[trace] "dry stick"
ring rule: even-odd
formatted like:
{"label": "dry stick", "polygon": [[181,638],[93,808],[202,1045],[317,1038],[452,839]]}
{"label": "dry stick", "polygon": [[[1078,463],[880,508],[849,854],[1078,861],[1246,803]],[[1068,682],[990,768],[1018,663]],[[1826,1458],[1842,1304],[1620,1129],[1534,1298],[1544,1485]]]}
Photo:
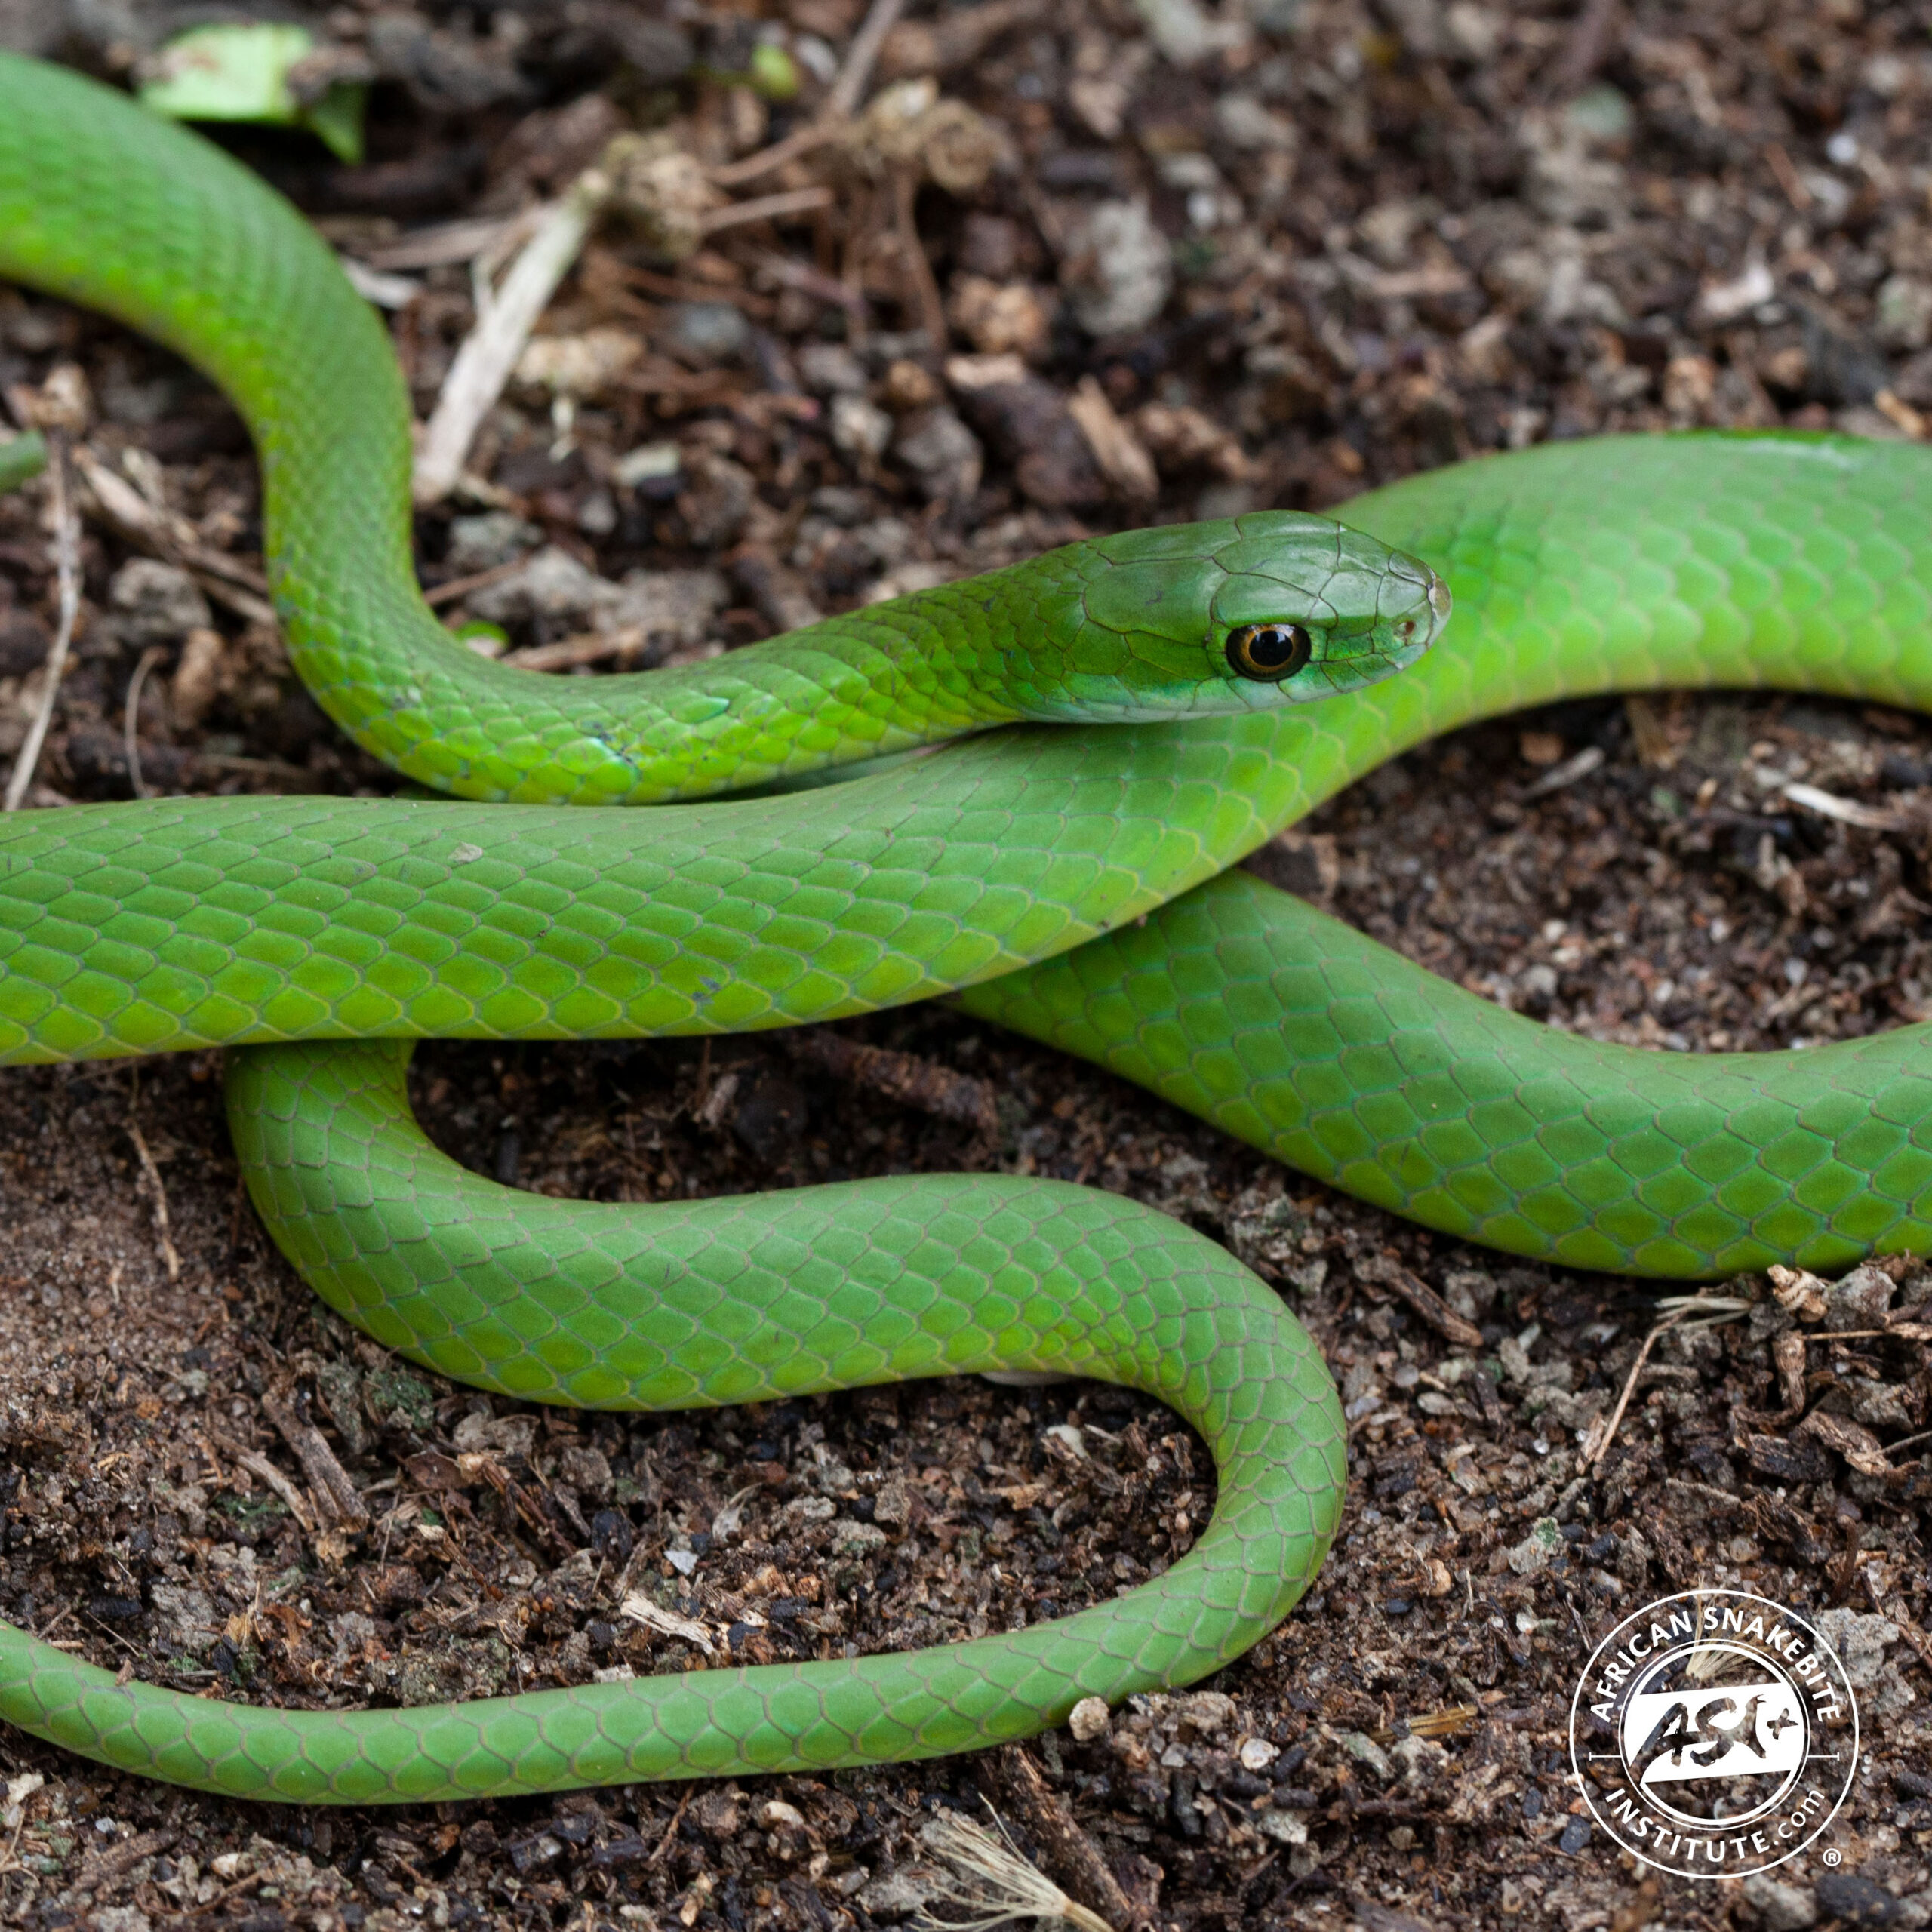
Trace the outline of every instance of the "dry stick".
{"label": "dry stick", "polygon": [[1390,1254],[1364,1257],[1356,1263],[1355,1272],[1358,1281],[1391,1288],[1429,1324],[1457,1346],[1478,1350],[1484,1345],[1481,1330],[1451,1309],[1441,1297]]}
{"label": "dry stick", "polygon": [[903,0],[872,0],[872,5],[848,48],[845,61],[826,98],[823,114],[826,118],[848,119],[857,112],[888,34],[897,23],[903,8]]}
{"label": "dry stick", "polygon": [[647,1870],[656,1866],[663,1859],[670,1846],[691,1800],[694,1787],[688,1785],[681,1794],[672,1818],[657,1847],[645,1860],[645,1865]]}
{"label": "dry stick", "polygon": [[738,162],[709,170],[709,179],[719,186],[737,187],[835,140],[857,109],[886,38],[903,12],[903,0],[874,0],[870,11],[851,43],[844,63],[815,120],[770,146]]}
{"label": "dry stick", "polygon": [[368,1521],[368,1506],[323,1436],[313,1424],[304,1420],[284,1396],[271,1389],[260,1398],[263,1411],[301,1463],[321,1512],[358,1524]]}
{"label": "dry stick", "polygon": [[78,521],[71,501],[67,479],[67,438],[57,431],[48,436],[49,463],[47,473],[51,505],[55,526],[54,549],[57,580],[58,614],[55,638],[45,666],[45,685],[29,731],[11,776],[2,809],[10,813],[19,809],[31,785],[54,709],[77,621],[79,603]]}
{"label": "dry stick", "polygon": [[528,647],[506,652],[500,661],[532,670],[548,672],[569,669],[630,655],[645,649],[649,640],[645,626],[626,626],[607,633],[580,633],[545,645]]}
{"label": "dry stick", "polygon": [[499,398],[543,309],[579,254],[592,226],[613,191],[611,180],[601,169],[587,168],[546,214],[513,263],[494,297],[481,306],[476,325],[460,347],[418,448],[413,488],[419,504],[438,502],[454,487],[483,419]]}
{"label": "dry stick", "polygon": [[313,1537],[317,1527],[308,1500],[298,1487],[267,1457],[258,1451],[230,1447],[231,1459],[266,1483],[284,1503],[306,1534]]}
{"label": "dry stick", "polygon": [[140,769],[137,731],[138,708],[143,688],[152,666],[166,654],[165,647],[153,644],[143,651],[129,683],[124,708],[124,747],[132,794],[137,801],[147,796]]}
{"label": "dry stick", "polygon": [[813,211],[830,206],[835,198],[829,187],[814,186],[757,198],[721,208],[702,217],[700,224],[702,232],[706,235],[734,226]]}
{"label": "dry stick", "polygon": [[1658,1321],[1645,1337],[1606,1427],[1601,1441],[1583,1459],[1592,1469],[1600,1469],[1610,1447],[1641,1372],[1654,1343],[1683,1318],[1685,1310],[1678,1308]]}
{"label": "dry stick", "polygon": [[1133,1917],[1133,1906],[1096,1845],[1080,1825],[1066,1801],[1048,1786],[1029,1753],[1019,1744],[1005,1746],[995,1756],[996,1771],[1006,1795],[1053,1872],[1109,1921],[1125,1926]]}
{"label": "dry stick", "polygon": [[98,508],[115,531],[130,543],[168,562],[186,568],[208,595],[248,620],[274,626],[278,621],[265,575],[254,567],[198,542],[186,520],[158,512],[142,495],[83,444],[72,448],[73,466],[92,492]]}
{"label": "dry stick", "polygon": [[921,320],[931,353],[943,352],[948,340],[943,306],[939,289],[916,227],[915,207],[918,177],[911,165],[902,165],[894,170],[894,224],[903,258],[914,286]]}

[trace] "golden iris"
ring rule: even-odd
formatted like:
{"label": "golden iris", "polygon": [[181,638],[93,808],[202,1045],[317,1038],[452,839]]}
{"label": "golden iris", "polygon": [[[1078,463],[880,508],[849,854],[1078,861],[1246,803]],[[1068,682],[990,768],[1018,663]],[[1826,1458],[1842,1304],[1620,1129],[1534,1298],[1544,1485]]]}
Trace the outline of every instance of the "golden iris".
{"label": "golden iris", "polygon": [[1230,666],[1240,676],[1261,681],[1278,682],[1295,675],[1309,663],[1313,648],[1310,634],[1303,626],[1291,623],[1274,623],[1246,625],[1232,631],[1226,641],[1226,655]]}

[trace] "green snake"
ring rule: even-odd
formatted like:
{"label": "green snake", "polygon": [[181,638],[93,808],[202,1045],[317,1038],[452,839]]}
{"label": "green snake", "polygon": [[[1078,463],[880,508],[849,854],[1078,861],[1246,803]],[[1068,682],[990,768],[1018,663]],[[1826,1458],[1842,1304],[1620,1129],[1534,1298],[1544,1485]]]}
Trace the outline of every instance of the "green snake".
{"label": "green snake", "polygon": [[1521,705],[1657,685],[1780,685],[1924,706],[1932,691],[1925,452],[1824,436],[1670,437],[1571,443],[1463,466],[1358,499],[1340,525],[1282,512],[1101,538],[679,669],[547,680],[479,658],[446,634],[418,595],[409,545],[409,408],[385,334],[312,231],[267,189],[195,138],[72,75],[0,57],[0,275],[117,316],[183,354],[235,400],[260,448],[268,575],[296,668],[334,719],[405,776],[457,799],[176,798],[23,814],[0,829],[0,1058],[20,1063],[231,1045],[229,1119],[250,1193],[278,1244],[328,1302],[380,1342],[475,1386],[539,1401],[640,1410],[717,1405],[970,1371],[1078,1372],[1148,1391],[1198,1429],[1217,1463],[1217,1509],[1193,1549],[1143,1586],[1073,1616],[934,1651],[598,1683],[467,1704],[358,1712],[260,1709],[127,1682],[0,1625],[0,1718],[122,1769],[246,1798],[337,1804],[416,1801],[930,1757],[1057,1724],[1078,1700],[1194,1681],[1259,1640],[1306,1590],[1335,1532],[1345,1474],[1340,1404],[1318,1353],[1275,1294],[1210,1241],[1106,1193],[1014,1176],[916,1177],[641,1209],[548,1200],[486,1183],[434,1150],[409,1113],[406,1061],[417,1037],[576,1038],[751,1029],[829,1020],[935,995],[1103,1063],[1306,1171],[1452,1234],[1567,1264],[1689,1278],[1932,1245],[1932,1081],[1917,1072],[1918,1029],[1792,1056],[1654,1056],[1555,1035],[1457,991],[1229,866],[1376,764],[1433,733]]}

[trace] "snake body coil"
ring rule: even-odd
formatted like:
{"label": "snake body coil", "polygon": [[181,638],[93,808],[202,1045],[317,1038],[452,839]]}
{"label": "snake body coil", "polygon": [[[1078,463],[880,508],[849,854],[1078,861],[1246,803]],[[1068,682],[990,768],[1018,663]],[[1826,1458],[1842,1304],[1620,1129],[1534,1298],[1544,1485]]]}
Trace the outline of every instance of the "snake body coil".
{"label": "snake body coil", "polygon": [[[236,1795],[329,1803],[414,1800],[929,1755],[1041,1729],[1080,1699],[1193,1680],[1254,1642],[1306,1589],[1335,1531],[1343,1478],[1341,1417],[1324,1367],[1278,1300],[1214,1245],[1152,1212],[1094,1192],[1003,1177],[906,1179],[638,1211],[513,1195],[437,1155],[410,1119],[403,1082],[410,1039],[718,1032],[817,1020],[953,990],[977,1011],[1104,1062],[1308,1171],[1457,1234],[1574,1264],[1680,1276],[1932,1244],[1932,1094],[1917,1030],[1806,1054],[1706,1062],[1552,1041],[1226,868],[1377,762],[1435,731],[1523,704],[1659,684],[1783,684],[1923,706],[1932,691],[1927,454],[1826,438],[1694,438],[1570,445],[1462,467],[1351,504],[1346,528],[1287,515],[1104,539],[672,673],[539,681],[462,651],[421,604],[408,555],[408,408],[383,334],[313,234],[269,192],[197,140],[72,75],[0,57],[0,274],[109,312],[187,355],[235,398],[261,451],[267,566],[297,668],[342,726],[408,775],[478,803],[298,798],[170,800],[25,815],[0,826],[0,1058],[17,1062],[233,1045],[230,1121],[254,1201],[317,1291],[379,1340],[470,1383],[539,1400],[633,1408],[707,1405],[984,1368],[1072,1370],[1158,1394],[1200,1429],[1217,1463],[1217,1511],[1194,1549],[1146,1586],[1072,1617],[936,1651],[590,1685],[466,1705],[359,1712],[249,1709],[128,1684],[0,1626],[0,1717],[111,1764]],[[788,799],[600,812],[765,783],[963,732],[985,733],[926,758]],[[1447,600],[1415,555],[1443,571],[1461,614],[1429,655]]]}

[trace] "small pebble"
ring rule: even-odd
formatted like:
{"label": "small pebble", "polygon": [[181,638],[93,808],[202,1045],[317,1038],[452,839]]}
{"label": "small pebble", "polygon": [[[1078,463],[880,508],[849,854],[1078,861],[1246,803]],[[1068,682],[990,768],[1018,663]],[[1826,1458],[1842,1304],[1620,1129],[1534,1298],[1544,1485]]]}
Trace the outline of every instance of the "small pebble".
{"label": "small pebble", "polygon": [[1090,1743],[1107,1734],[1111,1715],[1105,1701],[1097,1697],[1089,1697],[1078,1702],[1070,1712],[1068,1721],[1069,1730],[1076,1741],[1083,1743]]}
{"label": "small pebble", "polygon": [[666,343],[673,351],[701,362],[715,364],[737,360],[750,345],[751,327],[742,310],[728,303],[694,302],[674,304],[666,312]]}

